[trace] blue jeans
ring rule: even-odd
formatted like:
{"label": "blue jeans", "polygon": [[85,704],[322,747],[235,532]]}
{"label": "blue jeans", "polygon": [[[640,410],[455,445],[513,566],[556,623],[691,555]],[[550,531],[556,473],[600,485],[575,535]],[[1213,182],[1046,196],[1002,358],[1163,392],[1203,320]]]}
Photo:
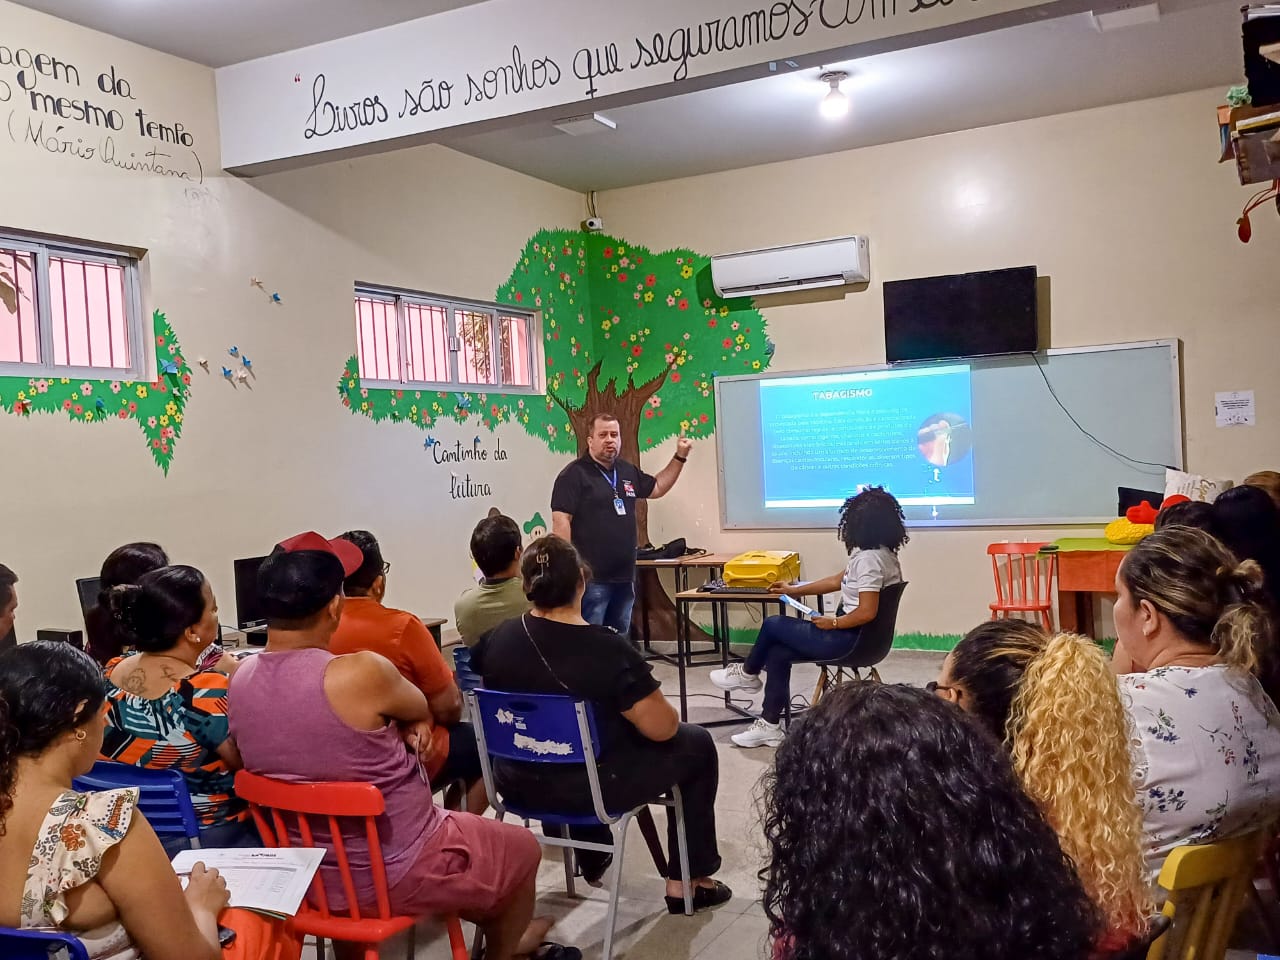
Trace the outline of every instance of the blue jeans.
{"label": "blue jeans", "polygon": [[834,660],[847,656],[857,644],[862,628],[823,631],[806,619],[779,615],[766,618],[763,622],[753,648],[743,665],[746,673],[759,674],[762,668],[766,673],[762,715],[767,722],[778,723],[790,698],[790,679],[792,663]]}
{"label": "blue jeans", "polygon": [[635,601],[635,590],[633,582],[605,582],[593,581],[587,584],[582,603],[582,615],[589,623],[610,627],[625,638],[630,635],[632,612]]}

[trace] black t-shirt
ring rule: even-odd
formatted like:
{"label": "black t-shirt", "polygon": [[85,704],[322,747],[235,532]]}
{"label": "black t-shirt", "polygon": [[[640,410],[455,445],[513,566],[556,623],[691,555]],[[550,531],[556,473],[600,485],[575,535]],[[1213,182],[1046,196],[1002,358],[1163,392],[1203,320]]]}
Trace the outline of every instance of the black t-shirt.
{"label": "black t-shirt", "polygon": [[[564,468],[558,476],[553,487],[551,510],[572,515],[571,539],[574,546],[591,567],[594,581],[621,583],[634,581],[637,540],[636,506],[639,499],[646,499],[652,495],[657,480],[628,462],[618,458],[610,471],[600,467],[587,453]],[[621,501],[625,512],[619,515],[614,499]]]}
{"label": "black t-shirt", "polygon": [[472,651],[472,669],[481,675],[487,688],[509,692],[570,695],[596,704],[597,729],[608,751],[625,750],[627,743],[645,739],[621,714],[661,687],[632,643],[605,626],[565,624],[528,614],[502,623],[485,636]]}

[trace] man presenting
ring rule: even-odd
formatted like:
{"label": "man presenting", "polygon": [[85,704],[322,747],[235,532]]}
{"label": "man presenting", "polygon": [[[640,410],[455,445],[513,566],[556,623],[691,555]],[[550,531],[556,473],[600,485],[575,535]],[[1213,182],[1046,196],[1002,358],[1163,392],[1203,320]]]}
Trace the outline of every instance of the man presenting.
{"label": "man presenting", "polygon": [[583,599],[583,617],[592,624],[609,626],[622,635],[628,635],[635,596],[635,570],[637,541],[636,506],[639,499],[659,499],[671,489],[682,471],[693,442],[680,436],[674,458],[655,476],[650,476],[620,457],[622,443],[618,419],[611,414],[599,413],[588,424],[587,453],[564,468],[555,481],[552,494],[552,533],[571,542],[591,568],[592,576]]}

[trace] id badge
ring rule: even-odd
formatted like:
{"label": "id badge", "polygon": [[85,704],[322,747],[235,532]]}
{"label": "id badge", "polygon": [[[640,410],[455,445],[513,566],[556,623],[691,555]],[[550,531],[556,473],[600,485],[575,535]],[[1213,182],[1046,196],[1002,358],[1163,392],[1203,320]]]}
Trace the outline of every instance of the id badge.
{"label": "id badge", "polygon": [[613,502],[617,515],[622,516],[626,516],[626,509],[624,500],[616,497]]}

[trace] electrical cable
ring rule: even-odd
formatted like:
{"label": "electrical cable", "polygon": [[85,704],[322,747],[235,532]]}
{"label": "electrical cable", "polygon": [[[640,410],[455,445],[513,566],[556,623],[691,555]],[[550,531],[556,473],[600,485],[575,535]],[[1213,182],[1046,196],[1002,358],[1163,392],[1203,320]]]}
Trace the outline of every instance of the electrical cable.
{"label": "electrical cable", "polygon": [[[1051,396],[1058,406],[1076,428],[1090,440],[1115,456],[1132,464],[1159,468],[1163,470],[1172,469],[1169,465],[1143,460],[1128,456],[1100,439],[1084,427],[1060,399],[1048,377],[1047,373],[1038,356],[1035,352],[1028,353],[1035,363],[1046,386]],[[1140,471],[1155,476],[1150,471]]]}

